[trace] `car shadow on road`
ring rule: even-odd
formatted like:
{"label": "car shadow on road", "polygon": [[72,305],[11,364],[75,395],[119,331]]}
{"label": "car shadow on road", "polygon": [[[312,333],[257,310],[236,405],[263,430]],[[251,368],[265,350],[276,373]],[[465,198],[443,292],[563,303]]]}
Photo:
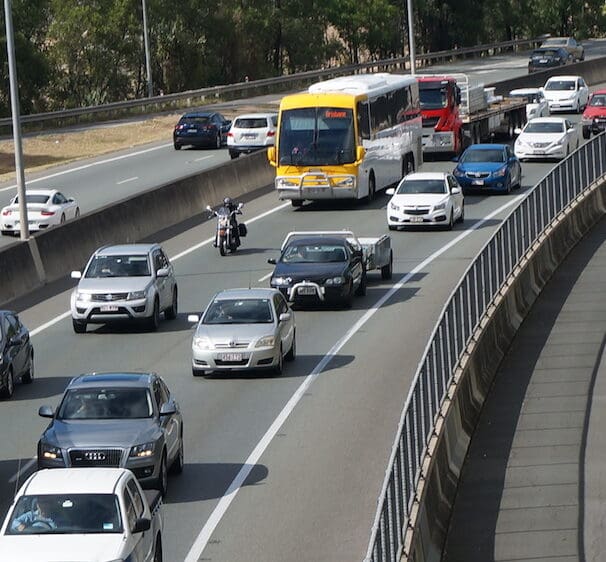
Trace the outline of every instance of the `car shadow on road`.
{"label": "car shadow on road", "polygon": [[378,210],[386,206],[390,198],[383,191],[377,194],[371,203],[362,200],[353,200],[349,199],[339,200],[325,200],[309,201],[305,203],[301,207],[291,209],[295,212],[299,213],[333,211],[342,211],[340,210],[351,211]]}
{"label": "car shadow on road", "polygon": [[264,465],[258,464],[253,466],[236,463],[186,463],[182,475],[170,478],[167,494],[163,501],[168,504],[188,503],[221,498],[241,470],[245,468],[250,471],[245,480],[243,486],[250,486],[262,483],[268,476],[268,468]]}
{"label": "car shadow on road", "polygon": [[49,377],[41,377],[36,375],[32,384],[16,384],[13,396],[9,399],[3,400],[1,402],[43,399],[56,396],[62,394],[68,383],[71,381],[72,377],[67,376]]}
{"label": "car shadow on road", "polygon": [[[143,322],[129,321],[126,320],[122,322],[114,322],[106,324],[93,325],[89,325],[87,329],[87,334],[124,334],[145,333],[149,332]],[[188,331],[194,325],[187,321],[188,312],[178,314],[176,319],[170,320],[166,320],[162,317],[159,325],[158,330],[149,333],[164,333]]]}

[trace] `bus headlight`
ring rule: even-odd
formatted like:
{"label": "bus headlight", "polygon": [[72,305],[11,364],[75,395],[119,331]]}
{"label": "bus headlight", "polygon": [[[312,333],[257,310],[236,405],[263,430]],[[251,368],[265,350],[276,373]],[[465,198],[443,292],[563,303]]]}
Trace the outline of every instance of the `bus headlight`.
{"label": "bus headlight", "polygon": [[354,179],[355,178],[349,177],[345,178],[343,178],[335,182],[335,186],[338,187],[354,187],[355,184]]}
{"label": "bus headlight", "polygon": [[276,188],[280,189],[281,188],[288,188],[297,187],[299,186],[299,182],[300,181],[291,179],[283,178],[277,178],[276,181]]}

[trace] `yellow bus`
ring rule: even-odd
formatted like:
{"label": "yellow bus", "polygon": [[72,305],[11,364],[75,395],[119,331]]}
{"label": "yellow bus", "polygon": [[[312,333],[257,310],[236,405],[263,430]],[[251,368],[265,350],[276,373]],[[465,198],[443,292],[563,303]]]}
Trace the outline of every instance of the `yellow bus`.
{"label": "yellow bus", "polygon": [[269,163],[276,168],[275,187],[281,199],[291,200],[293,207],[301,206],[305,200],[334,199],[373,199],[376,192],[399,181],[402,177],[418,168],[422,162],[422,129],[418,85],[414,76],[376,73],[341,77],[313,84],[306,93],[284,96],[280,105],[276,145],[268,149]]}

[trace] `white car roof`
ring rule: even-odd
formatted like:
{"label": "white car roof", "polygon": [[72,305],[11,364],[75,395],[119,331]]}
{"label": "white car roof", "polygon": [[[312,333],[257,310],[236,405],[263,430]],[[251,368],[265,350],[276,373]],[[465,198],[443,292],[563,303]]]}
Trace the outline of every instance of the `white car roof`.
{"label": "white car roof", "polygon": [[561,81],[566,80],[571,81],[575,81],[578,79],[582,78],[581,76],[577,75],[564,75],[560,76],[553,76],[549,78],[546,82],[547,83],[554,81]]}
{"label": "white car roof", "polygon": [[46,195],[50,196],[58,192],[58,190],[56,189],[27,189],[26,191],[26,195]]}
{"label": "white car roof", "polygon": [[116,485],[123,476],[131,471],[121,468],[88,468],[44,469],[34,473],[24,484],[19,492],[19,495],[68,494],[87,493],[111,494],[115,492]]}
{"label": "white car roof", "polygon": [[234,121],[241,118],[264,118],[277,117],[278,113],[277,112],[273,113],[269,112],[271,113],[253,113],[236,115],[234,118]]}
{"label": "white car roof", "polygon": [[405,181],[412,180],[444,180],[447,174],[446,172],[416,172],[407,175],[404,179]]}
{"label": "white car roof", "polygon": [[543,123],[554,122],[561,123],[566,121],[566,118],[562,117],[538,117],[529,120],[528,123],[542,122]]}

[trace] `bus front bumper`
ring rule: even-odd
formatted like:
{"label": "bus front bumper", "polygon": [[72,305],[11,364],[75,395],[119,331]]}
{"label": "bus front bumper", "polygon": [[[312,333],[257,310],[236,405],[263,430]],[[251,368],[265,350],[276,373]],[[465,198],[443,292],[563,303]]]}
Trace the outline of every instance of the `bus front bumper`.
{"label": "bus front bumper", "polygon": [[324,173],[314,172],[310,172],[297,176],[277,176],[275,182],[275,186],[280,199],[293,200],[346,199],[358,199],[358,188],[355,176],[349,175],[328,175]]}

